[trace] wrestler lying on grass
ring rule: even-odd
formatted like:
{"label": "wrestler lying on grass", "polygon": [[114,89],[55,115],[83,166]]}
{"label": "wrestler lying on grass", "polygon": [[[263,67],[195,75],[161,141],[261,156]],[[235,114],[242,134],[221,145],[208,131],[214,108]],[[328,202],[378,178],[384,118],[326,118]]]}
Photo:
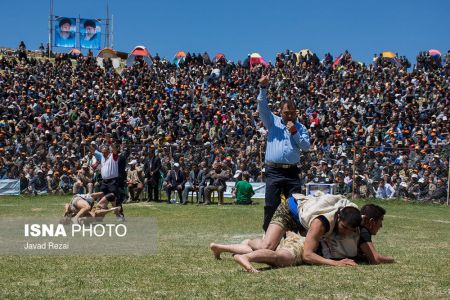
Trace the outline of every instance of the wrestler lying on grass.
{"label": "wrestler lying on grass", "polygon": [[[116,198],[112,193],[105,195],[101,192],[96,193],[86,194],[77,194],[73,196],[70,202],[65,204],[64,213],[64,218],[59,222],[63,224],[76,223],[80,223],[88,221],[101,221],[105,215],[109,212],[114,211],[121,208],[115,207],[108,209],[108,203],[114,203]],[[99,200],[96,206],[94,208],[94,202],[99,199]]]}
{"label": "wrestler lying on grass", "polygon": [[376,234],[381,227],[385,211],[382,207],[373,204],[363,205],[361,210],[362,216],[357,214],[357,210],[353,207],[346,207],[337,213],[337,221],[332,234],[324,235],[327,226],[323,219],[317,218],[313,222],[305,237],[289,232],[275,250],[265,249],[253,250],[249,245],[247,240],[240,244],[231,245],[211,244],[210,248],[216,258],[220,260],[220,254],[224,252],[230,252],[234,254],[234,258],[247,272],[259,272],[253,267],[252,262],[265,263],[275,267],[285,267],[307,263],[311,264],[339,266],[355,266],[359,262],[366,262],[374,264],[395,262],[392,257],[379,255],[373,243],[371,236]]}

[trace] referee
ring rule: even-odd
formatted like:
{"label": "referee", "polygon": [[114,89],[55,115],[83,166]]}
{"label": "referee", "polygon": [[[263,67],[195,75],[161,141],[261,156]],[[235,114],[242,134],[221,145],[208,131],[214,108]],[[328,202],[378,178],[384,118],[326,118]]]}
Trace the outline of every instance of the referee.
{"label": "referee", "polygon": [[118,221],[124,221],[122,202],[123,196],[122,198],[120,187],[121,189],[121,181],[119,175],[119,152],[118,148],[115,144],[111,144],[111,148],[107,145],[103,145],[101,148],[101,152],[97,151],[95,152],[95,156],[97,160],[101,163],[101,172],[102,182],[100,188],[100,190],[106,195],[112,192],[115,196],[116,200],[113,206],[116,207],[116,206],[120,207],[120,211],[116,215]]}
{"label": "referee", "polygon": [[264,217],[263,229],[266,231],[274,213],[281,201],[281,193],[288,197],[292,189],[300,187],[299,169],[297,165],[300,160],[300,150],[307,151],[310,145],[308,133],[306,127],[297,121],[296,108],[293,101],[282,101],[280,106],[281,112],[281,117],[275,115],[269,110],[267,95],[267,88],[269,84],[269,77],[264,75],[259,79],[260,89],[259,94],[257,98],[259,115],[264,125],[268,131],[266,151],[265,155],[266,183]]}

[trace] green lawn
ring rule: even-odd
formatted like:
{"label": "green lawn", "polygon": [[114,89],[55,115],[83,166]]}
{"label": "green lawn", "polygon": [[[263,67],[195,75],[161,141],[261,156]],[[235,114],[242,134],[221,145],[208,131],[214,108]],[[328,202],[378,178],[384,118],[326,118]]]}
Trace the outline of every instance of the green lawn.
{"label": "green lawn", "polygon": [[[146,216],[156,218],[158,229],[158,249],[156,255],[123,257],[55,256],[0,256],[0,299],[87,299],[211,298],[216,297],[220,298],[319,299],[341,298],[365,299],[450,299],[450,208],[446,206],[426,205],[397,202],[382,202],[387,211],[384,226],[374,240],[380,253],[394,256],[399,262],[392,265],[346,267],[302,266],[280,269],[271,269],[264,265],[256,265],[266,271],[256,274],[244,273],[228,254],[220,261],[214,260],[208,248],[210,242],[235,243],[247,238],[260,237],[263,205],[241,206],[227,205],[219,207],[211,206],[153,204],[125,204],[126,217]],[[4,197],[0,199],[0,217],[37,216],[53,216],[58,220],[62,214],[62,205],[69,197]]]}

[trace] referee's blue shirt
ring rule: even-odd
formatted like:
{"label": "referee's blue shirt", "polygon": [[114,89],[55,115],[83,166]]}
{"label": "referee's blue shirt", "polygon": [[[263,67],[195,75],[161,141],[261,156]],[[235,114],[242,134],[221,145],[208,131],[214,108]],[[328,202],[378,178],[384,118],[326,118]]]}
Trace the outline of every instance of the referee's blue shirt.
{"label": "referee's blue shirt", "polygon": [[265,158],[265,162],[270,162],[280,164],[297,164],[300,160],[300,150],[307,151],[310,146],[309,136],[306,127],[296,120],[294,124],[297,130],[296,134],[292,135],[287,128],[285,123],[282,118],[273,114],[269,109],[266,89],[260,89],[258,97],[258,110],[260,117],[268,131],[267,144]]}

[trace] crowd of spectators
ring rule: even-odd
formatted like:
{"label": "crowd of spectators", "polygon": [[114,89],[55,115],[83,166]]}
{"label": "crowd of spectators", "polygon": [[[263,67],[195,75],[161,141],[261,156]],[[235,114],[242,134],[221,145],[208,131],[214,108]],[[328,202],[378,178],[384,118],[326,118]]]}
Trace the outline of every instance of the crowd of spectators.
{"label": "crowd of spectators", "polygon": [[[161,183],[170,199],[173,190],[181,195],[192,170],[201,163],[206,175],[218,168],[214,163],[220,163],[222,177],[238,180],[244,170],[251,181],[264,181],[264,153],[266,132],[256,110],[257,81],[263,70],[270,74],[271,82],[268,93],[272,110],[277,111],[280,101],[290,98],[296,102],[299,121],[309,129],[311,150],[302,154],[300,169],[302,182],[335,183],[338,193],[356,193],[359,197],[402,198],[442,202],[446,199],[449,162],[450,52],[436,59],[424,53],[418,55],[416,65],[408,72],[409,61],[401,57],[400,64],[386,62],[375,56],[376,63],[367,66],[353,60],[347,51],[337,60],[327,53],[322,61],[311,51],[302,56],[288,50],[277,55],[274,65],[250,67],[249,60],[234,62],[225,59],[211,59],[208,54],[188,54],[183,62],[176,65],[155,55],[151,67],[138,58],[132,67],[115,70],[108,61],[100,68],[92,54],[71,59],[67,54],[56,54],[54,59],[26,57],[21,49],[21,55],[0,54],[0,178],[20,179],[22,192],[39,193],[78,193],[83,187],[85,192],[97,189],[100,178],[94,151],[104,144],[118,143],[122,150],[129,150],[133,182],[139,193],[146,176],[134,170],[142,170],[150,148],[155,149],[162,162]],[[183,173],[182,181],[174,172]],[[216,188],[213,181],[208,193]]]}

